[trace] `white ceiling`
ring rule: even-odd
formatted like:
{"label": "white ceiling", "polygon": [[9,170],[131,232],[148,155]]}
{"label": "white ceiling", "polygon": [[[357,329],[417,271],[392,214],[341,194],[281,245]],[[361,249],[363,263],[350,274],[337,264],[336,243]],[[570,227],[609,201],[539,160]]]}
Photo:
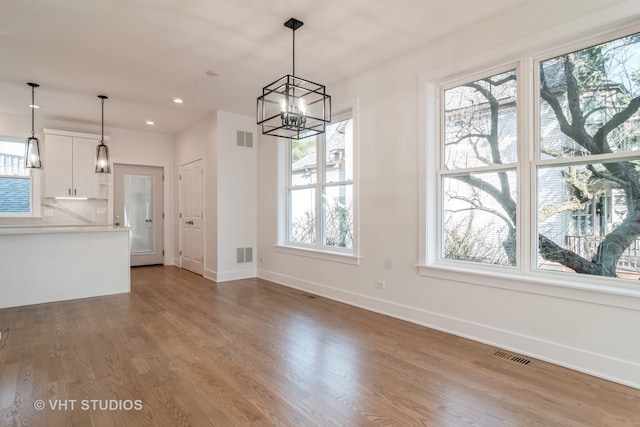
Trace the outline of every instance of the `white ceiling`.
{"label": "white ceiling", "polygon": [[[105,126],[170,133],[176,133],[215,109],[254,116],[257,98],[263,86],[291,72],[292,32],[282,24],[292,16],[306,23],[296,34],[296,75],[325,85],[331,94],[331,84],[347,78],[524,0],[158,0],[3,0],[0,9],[0,113],[30,115],[30,89],[25,83],[34,81],[42,86],[36,90],[37,117],[91,124],[100,124],[100,93],[110,96],[105,103]],[[179,96],[186,101],[180,106],[171,101]],[[145,125],[146,120],[155,120],[156,126]],[[207,76],[207,71],[213,71],[218,76]]]}

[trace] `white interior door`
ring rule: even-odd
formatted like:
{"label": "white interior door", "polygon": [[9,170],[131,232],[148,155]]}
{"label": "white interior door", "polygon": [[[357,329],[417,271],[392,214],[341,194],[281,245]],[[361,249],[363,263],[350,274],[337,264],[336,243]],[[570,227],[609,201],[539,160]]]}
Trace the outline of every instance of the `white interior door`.
{"label": "white interior door", "polygon": [[164,224],[163,217],[163,167],[154,167],[115,164],[114,169],[114,224],[130,228],[130,248],[131,266],[164,264],[163,235]]}
{"label": "white interior door", "polygon": [[204,210],[203,205],[204,201],[203,182],[203,164],[202,159],[180,166],[180,184],[179,188],[180,194],[180,264],[182,268],[189,270],[203,276],[204,268],[204,225],[203,216]]}

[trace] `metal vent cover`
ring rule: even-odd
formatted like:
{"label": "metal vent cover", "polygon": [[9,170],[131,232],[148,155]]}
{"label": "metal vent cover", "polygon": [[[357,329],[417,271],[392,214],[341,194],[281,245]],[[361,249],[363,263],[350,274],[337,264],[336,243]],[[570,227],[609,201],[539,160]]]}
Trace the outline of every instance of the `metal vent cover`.
{"label": "metal vent cover", "polygon": [[252,148],[253,146],[253,133],[251,132],[246,132],[238,130],[237,132],[237,136],[236,140],[237,146],[242,147]]}
{"label": "metal vent cover", "polygon": [[517,355],[500,350],[496,350],[492,355],[496,357],[508,360],[517,364],[524,365],[528,365],[532,362],[531,359],[529,359],[519,355]]}

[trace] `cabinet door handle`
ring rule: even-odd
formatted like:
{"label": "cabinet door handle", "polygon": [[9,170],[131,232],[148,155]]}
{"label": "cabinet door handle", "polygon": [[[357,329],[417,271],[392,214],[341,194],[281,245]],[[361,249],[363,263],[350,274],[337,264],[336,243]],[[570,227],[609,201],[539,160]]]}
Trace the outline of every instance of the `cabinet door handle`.
{"label": "cabinet door handle", "polygon": [[77,189],[74,189],[74,196],[78,195],[77,194]]}
{"label": "cabinet door handle", "polygon": [[71,196],[71,188],[69,188],[68,191],[68,195]]}

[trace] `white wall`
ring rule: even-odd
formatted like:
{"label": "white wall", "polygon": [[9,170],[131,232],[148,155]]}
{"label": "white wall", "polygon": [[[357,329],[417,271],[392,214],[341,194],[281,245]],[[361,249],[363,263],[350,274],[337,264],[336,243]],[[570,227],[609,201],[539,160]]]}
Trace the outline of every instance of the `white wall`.
{"label": "white wall", "polygon": [[[108,144],[112,163],[119,163],[163,167],[167,178],[174,176],[174,151],[172,135],[105,127],[104,134],[110,138]],[[165,179],[164,190],[164,207],[165,213],[164,230],[165,264],[173,264],[174,233],[173,228],[174,218],[173,214],[174,198],[174,189],[171,179]],[[31,117],[5,114],[0,114],[0,135],[26,138],[30,135],[31,123]],[[85,133],[100,134],[102,127],[73,122],[41,119],[36,119],[36,136],[43,140],[43,128]],[[113,224],[113,175],[109,175],[109,188],[108,223]],[[11,224],[17,224],[14,219]]]}
{"label": "white wall", "polygon": [[[176,135],[176,167],[200,158],[204,159],[205,179],[205,255],[204,276],[215,281],[223,281],[256,276],[255,254],[257,245],[257,153],[255,137],[256,133],[255,118],[226,112],[214,112]],[[254,262],[238,264],[236,260],[236,248],[254,247]],[[238,147],[236,135],[237,130],[254,133],[253,148]],[[179,252],[179,231],[175,227],[176,237],[175,254]]]}
{"label": "white wall", "polygon": [[[256,276],[257,216],[257,158],[255,117],[222,112],[218,112],[218,206],[218,254],[217,281],[223,281]],[[253,262],[237,264],[236,252],[237,248],[248,248],[253,248]],[[238,147],[237,142],[237,131],[249,132],[253,133],[253,147]]]}
{"label": "white wall", "polygon": [[[359,97],[360,167],[360,233],[361,265],[354,266],[276,252],[272,246],[277,240],[277,141],[263,136],[258,143],[258,226],[259,276],[287,285],[508,349],[640,388],[640,342],[637,338],[640,315],[638,300],[624,308],[598,299],[574,300],[558,292],[558,296],[533,293],[523,284],[523,291],[472,284],[474,278],[464,274],[426,278],[417,274],[419,260],[419,193],[421,140],[419,129],[420,76],[426,74],[436,78],[460,71],[465,65],[511,59],[514,52],[523,52],[543,39],[560,44],[568,34],[564,23],[572,21],[573,32],[586,34],[603,25],[614,28],[640,16],[640,4],[628,1],[571,1],[540,0],[524,2],[499,15],[444,38],[328,89],[336,104]],[[375,289],[374,280],[386,281],[386,289]]]}
{"label": "white wall", "polygon": [[[175,181],[176,203],[174,207],[176,219],[178,218],[179,210],[179,185],[178,174],[181,166],[199,159],[203,160],[205,177],[204,184],[205,221],[204,252],[204,265],[205,269],[217,270],[218,257],[217,250],[217,232],[218,228],[217,207],[217,142],[217,112],[206,116],[176,135],[175,140],[175,166],[176,170]],[[176,238],[174,252],[178,257],[180,246],[179,222],[176,221],[174,229]],[[175,264],[180,265],[177,257]]]}

